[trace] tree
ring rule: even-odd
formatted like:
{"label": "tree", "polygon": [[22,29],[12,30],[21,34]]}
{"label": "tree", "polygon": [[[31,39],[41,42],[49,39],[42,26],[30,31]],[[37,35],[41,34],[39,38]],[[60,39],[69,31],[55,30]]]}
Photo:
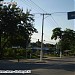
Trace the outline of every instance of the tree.
{"label": "tree", "polygon": [[26,47],[30,41],[31,37],[31,35],[35,32],[36,32],[38,31],[34,28],[33,23],[34,22],[33,15],[29,13],[31,12],[27,10],[25,14],[23,11],[23,9],[21,9],[18,7],[16,6],[18,5],[6,5],[8,6],[4,5],[6,6],[2,6],[0,10],[0,29],[1,27],[0,31],[1,30],[0,36],[1,34],[0,41],[1,39],[1,43],[0,52],[2,57],[3,48],[4,50],[5,47],[18,46],[19,46],[23,48],[27,48]]}
{"label": "tree", "polygon": [[[0,40],[1,38],[1,19],[0,21]],[[1,9],[1,8],[3,4],[0,4],[0,11]],[[0,41],[0,51],[1,49],[1,39]],[[2,1],[4,0],[0,0],[0,2]]]}
{"label": "tree", "polygon": [[51,39],[52,39],[56,40],[59,36],[60,40],[62,36],[61,37],[62,33],[61,28],[56,28],[52,30],[53,32]]}
{"label": "tree", "polygon": [[[66,29],[64,32],[64,34],[62,42],[63,44],[62,43],[63,49],[63,50],[68,48],[70,50],[74,52],[75,52],[75,31],[70,29]],[[65,44],[64,45],[64,43],[65,43]]]}
{"label": "tree", "polygon": [[[70,29],[67,29],[63,31],[62,32],[61,28],[55,28],[54,30],[53,28],[53,33],[51,39],[55,39],[56,40],[59,35],[60,40],[61,39],[58,44],[62,45],[60,46],[62,50],[62,51],[67,50],[74,50],[75,48],[75,31]],[[62,34],[63,32],[63,36]]]}

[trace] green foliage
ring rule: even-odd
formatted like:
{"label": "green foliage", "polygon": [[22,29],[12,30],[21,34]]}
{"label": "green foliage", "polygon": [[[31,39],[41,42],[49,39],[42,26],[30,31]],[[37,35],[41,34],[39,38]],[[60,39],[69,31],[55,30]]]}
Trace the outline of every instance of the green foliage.
{"label": "green foliage", "polygon": [[7,49],[7,48],[3,50],[3,55],[4,53],[3,58],[14,58],[15,56],[14,50],[10,48]]}
{"label": "green foliage", "polygon": [[55,41],[58,37],[61,38],[61,34],[62,34],[61,28],[55,28],[54,30],[53,28],[53,33],[51,39],[55,39]]}
{"label": "green foliage", "polygon": [[40,55],[40,50],[37,50],[36,53],[36,55]]}
{"label": "green foliage", "polygon": [[61,39],[58,44],[58,45],[63,51],[66,50],[70,50],[74,52],[75,52],[75,31],[70,29],[67,29],[63,31],[62,32],[61,28],[55,28],[54,30],[53,28],[53,33],[51,39],[55,39],[56,40],[59,35],[60,40]]}
{"label": "green foliage", "polygon": [[1,50],[0,51],[4,49],[5,47],[9,47],[7,48],[14,46],[19,46],[23,48],[27,48],[25,47],[29,44],[31,37],[31,35],[35,32],[36,32],[38,31],[34,28],[33,23],[34,22],[33,15],[29,13],[31,12],[27,10],[25,14],[23,11],[23,9],[21,9],[18,7],[16,6],[18,5],[6,5],[8,6],[5,5],[1,7],[0,10],[0,26],[1,30],[0,28],[1,34],[0,33],[1,37],[0,35],[1,43],[0,47],[1,45]]}
{"label": "green foliage", "polygon": [[[22,48],[21,50],[21,48],[17,49],[11,48],[5,48],[3,51],[3,55],[4,53],[3,58],[4,59],[28,59],[33,58],[37,58],[39,57],[35,54],[37,53],[32,53],[32,50],[27,50]],[[27,55],[26,56],[26,54],[27,54]]]}
{"label": "green foliage", "polygon": [[8,41],[9,40],[13,46],[14,44],[17,45],[21,45],[21,43],[23,47],[23,44],[28,44],[26,43],[30,41],[30,38],[33,32],[36,32],[36,30],[33,25],[33,20],[34,22],[33,15],[32,16],[28,10],[27,10],[25,14],[22,9],[19,8],[15,5],[12,6],[10,5],[6,6],[2,6],[4,7],[0,10],[0,14],[1,26],[1,36],[3,39]]}

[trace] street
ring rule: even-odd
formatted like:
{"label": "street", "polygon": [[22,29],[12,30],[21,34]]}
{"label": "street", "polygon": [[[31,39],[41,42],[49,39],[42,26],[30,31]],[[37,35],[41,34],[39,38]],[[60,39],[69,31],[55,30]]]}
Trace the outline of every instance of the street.
{"label": "street", "polygon": [[[59,59],[61,58],[53,58],[44,60],[47,62],[45,63],[39,63],[41,62],[37,63],[32,63],[28,62],[30,63],[22,62],[14,62],[6,60],[5,63],[3,59],[3,62],[1,59],[0,62],[0,70],[30,70],[33,72],[30,74],[10,74],[13,75],[75,75],[75,57],[67,57],[63,58]],[[0,74],[1,75],[11,75],[9,74]]]}

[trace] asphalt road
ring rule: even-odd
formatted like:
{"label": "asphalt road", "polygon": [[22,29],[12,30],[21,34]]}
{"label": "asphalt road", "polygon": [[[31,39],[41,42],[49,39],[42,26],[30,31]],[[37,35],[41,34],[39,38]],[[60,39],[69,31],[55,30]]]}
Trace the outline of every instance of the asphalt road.
{"label": "asphalt road", "polygon": [[75,57],[68,57],[66,58],[61,58],[63,59],[57,58],[48,59],[44,60],[48,62],[44,63],[30,63],[20,62],[18,63],[19,62],[14,62],[7,60],[0,60],[0,70],[30,70],[33,72],[30,74],[0,74],[1,75],[75,75]]}

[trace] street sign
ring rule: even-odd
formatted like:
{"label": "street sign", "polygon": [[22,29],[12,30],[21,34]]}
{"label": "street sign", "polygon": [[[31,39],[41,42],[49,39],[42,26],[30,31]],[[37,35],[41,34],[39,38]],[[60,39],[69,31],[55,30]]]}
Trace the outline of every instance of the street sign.
{"label": "street sign", "polygon": [[75,11],[70,12],[66,13],[68,14],[68,20],[73,19],[75,19]]}

